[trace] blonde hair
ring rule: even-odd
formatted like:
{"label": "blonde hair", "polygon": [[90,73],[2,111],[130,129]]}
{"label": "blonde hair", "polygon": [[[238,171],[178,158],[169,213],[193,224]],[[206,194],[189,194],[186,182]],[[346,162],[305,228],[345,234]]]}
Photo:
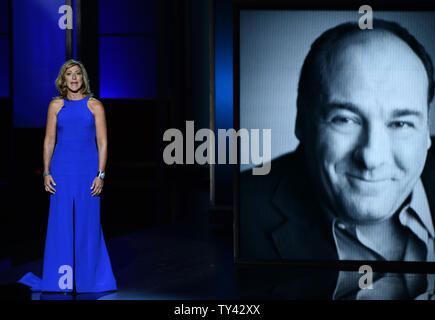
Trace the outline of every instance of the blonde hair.
{"label": "blonde hair", "polygon": [[94,96],[90,89],[90,81],[87,74],[86,70],[83,64],[79,61],[72,59],[70,59],[63,64],[55,81],[55,85],[60,94],[60,96],[55,97],[52,99],[66,98],[68,90],[66,85],[65,76],[66,70],[74,66],[78,66],[81,70],[83,77],[83,83],[80,92],[86,96],[90,97]]}

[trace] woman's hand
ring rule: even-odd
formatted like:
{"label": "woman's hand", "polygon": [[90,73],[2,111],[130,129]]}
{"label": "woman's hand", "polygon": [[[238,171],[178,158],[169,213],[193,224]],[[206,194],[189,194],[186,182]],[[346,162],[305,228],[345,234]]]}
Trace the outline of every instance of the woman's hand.
{"label": "woman's hand", "polygon": [[93,181],[91,188],[91,190],[94,190],[91,193],[92,196],[96,196],[100,194],[102,191],[104,183],[104,180],[98,177],[95,177],[95,178]]}
{"label": "woman's hand", "polygon": [[56,191],[57,190],[53,187],[57,185],[50,174],[44,177],[44,186],[46,191],[52,193],[53,195]]}

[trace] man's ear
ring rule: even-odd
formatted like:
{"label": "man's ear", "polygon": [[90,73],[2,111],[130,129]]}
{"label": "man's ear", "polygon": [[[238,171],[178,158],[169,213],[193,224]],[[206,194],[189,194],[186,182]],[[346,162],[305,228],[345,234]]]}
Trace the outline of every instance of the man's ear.
{"label": "man's ear", "polygon": [[295,130],[295,134],[300,143],[301,141],[302,143],[303,135],[303,116],[302,114],[298,109],[296,115]]}
{"label": "man's ear", "polygon": [[429,107],[428,116],[428,121],[427,138],[427,151],[431,146],[431,140],[430,125],[430,121],[432,110],[433,109]]}

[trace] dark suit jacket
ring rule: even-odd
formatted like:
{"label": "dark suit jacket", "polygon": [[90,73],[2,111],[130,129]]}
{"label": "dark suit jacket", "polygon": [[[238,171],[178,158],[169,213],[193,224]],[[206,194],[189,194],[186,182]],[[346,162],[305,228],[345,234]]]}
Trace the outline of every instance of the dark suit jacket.
{"label": "dark suit jacket", "polygon": [[[296,151],[282,156],[272,161],[270,174],[264,176],[252,175],[252,170],[240,174],[239,203],[239,260],[279,260],[283,259],[296,260],[337,260],[338,256],[332,233],[332,227],[327,221],[320,205],[315,196],[314,189],[309,183],[302,148],[298,147]],[[425,167],[421,177],[427,194],[432,214],[433,221],[435,221],[435,155],[434,148],[430,148]]]}

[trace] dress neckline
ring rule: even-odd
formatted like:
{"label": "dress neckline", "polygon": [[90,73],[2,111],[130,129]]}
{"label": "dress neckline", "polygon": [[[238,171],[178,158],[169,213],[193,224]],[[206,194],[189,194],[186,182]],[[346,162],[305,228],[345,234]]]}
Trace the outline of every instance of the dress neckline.
{"label": "dress neckline", "polygon": [[77,100],[70,100],[65,97],[64,100],[68,101],[69,102],[76,102],[84,100],[89,97],[85,96],[84,98]]}

